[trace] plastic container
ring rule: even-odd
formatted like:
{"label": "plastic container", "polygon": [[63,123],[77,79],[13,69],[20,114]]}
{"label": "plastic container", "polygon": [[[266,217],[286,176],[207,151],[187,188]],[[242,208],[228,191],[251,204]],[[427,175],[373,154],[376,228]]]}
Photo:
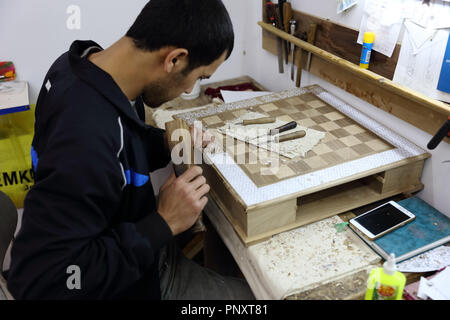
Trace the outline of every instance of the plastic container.
{"label": "plastic container", "polygon": [[372,269],[367,284],[367,289],[365,297],[365,300],[402,300],[403,290],[406,282],[406,278],[404,274],[396,270],[395,255],[391,253],[390,257],[383,265],[383,267]]}
{"label": "plastic container", "polygon": [[360,61],[360,67],[366,69],[370,68],[369,67],[369,63],[372,49],[374,40],[376,35],[372,32],[365,32],[364,35],[363,42],[363,46]]}

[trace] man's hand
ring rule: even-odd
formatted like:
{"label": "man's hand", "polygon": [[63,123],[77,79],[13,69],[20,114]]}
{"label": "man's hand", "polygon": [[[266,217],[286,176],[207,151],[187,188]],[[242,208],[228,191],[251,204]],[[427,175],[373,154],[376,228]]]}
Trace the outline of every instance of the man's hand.
{"label": "man's hand", "polygon": [[196,165],[187,170],[180,176],[176,179],[174,171],[172,174],[160,189],[158,207],[158,212],[170,227],[173,235],[176,235],[190,228],[196,221],[206,204],[208,200],[205,196],[210,190],[205,178],[202,174],[202,169]]}
{"label": "man's hand", "polygon": [[195,148],[199,149],[207,147],[208,145],[214,141],[214,136],[210,134],[206,131],[201,128],[197,127],[194,125],[190,127],[190,131],[192,139],[192,143],[193,143]]}

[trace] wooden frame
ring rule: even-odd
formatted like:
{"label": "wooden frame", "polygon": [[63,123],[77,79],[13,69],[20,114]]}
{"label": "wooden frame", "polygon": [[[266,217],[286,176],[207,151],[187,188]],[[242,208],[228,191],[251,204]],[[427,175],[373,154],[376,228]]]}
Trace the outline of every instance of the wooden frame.
{"label": "wooden frame", "polygon": [[[262,22],[258,22],[264,31],[263,36],[263,48],[276,55],[276,36],[286,40],[307,51],[312,53],[310,72],[315,75],[333,84],[383,110],[413,125],[430,134],[434,135],[450,115],[450,106],[443,102],[433,99],[390,80],[369,70],[363,69],[357,65],[324,50],[276,28],[270,24]],[[443,138],[445,142],[450,143],[450,138]]]}

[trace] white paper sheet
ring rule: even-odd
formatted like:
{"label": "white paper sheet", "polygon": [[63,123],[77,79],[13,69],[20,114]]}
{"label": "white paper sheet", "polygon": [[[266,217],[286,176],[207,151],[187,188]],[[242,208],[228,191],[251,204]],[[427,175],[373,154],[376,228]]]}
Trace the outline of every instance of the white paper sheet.
{"label": "white paper sheet", "polygon": [[[393,81],[399,83],[424,94],[431,98],[440,100],[450,102],[450,94],[437,90],[438,83],[446,47],[448,41],[449,33],[447,30],[437,30],[431,41],[427,41],[417,50],[410,37],[420,37],[423,39],[427,37],[428,33],[427,29],[423,28],[415,28],[413,33],[407,29],[403,37],[402,46],[394,76]],[[425,34],[419,35],[420,29]]]}
{"label": "white paper sheet", "polygon": [[230,103],[254,98],[270,94],[273,92],[257,91],[235,91],[221,90],[221,93],[225,103]]}
{"label": "white paper sheet", "polygon": [[363,17],[361,22],[360,31],[357,42],[361,45],[363,42],[364,32],[370,31],[375,33],[375,39],[373,49],[389,57],[391,57],[396,45],[402,26],[403,21],[406,13],[406,9],[405,0],[367,0],[364,11]]}
{"label": "white paper sheet", "polygon": [[426,278],[421,277],[418,291],[417,296],[422,299],[430,298],[434,300],[450,300],[450,268],[447,268],[441,272],[434,277],[430,280],[424,279]]}

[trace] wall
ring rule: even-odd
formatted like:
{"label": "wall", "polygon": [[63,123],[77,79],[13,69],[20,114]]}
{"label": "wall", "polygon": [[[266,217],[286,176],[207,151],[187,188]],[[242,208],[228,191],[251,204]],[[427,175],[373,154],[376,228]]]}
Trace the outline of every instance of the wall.
{"label": "wall", "polygon": [[[294,88],[295,84],[291,81],[289,72],[278,74],[277,60],[275,56],[262,49],[262,34],[261,29],[256,23],[262,19],[261,0],[250,0],[246,9],[248,13],[245,28],[246,35],[245,50],[247,54],[244,58],[245,72],[270,90],[277,91]],[[450,159],[450,145],[442,142],[435,150],[429,151],[432,155],[431,159],[426,161],[421,182],[426,186],[419,194],[419,197],[426,201],[450,217],[450,193],[448,187],[450,179],[450,163],[443,162]],[[419,146],[425,149],[428,142],[432,136],[352,95],[303,70],[301,86],[313,84],[318,84],[331,92],[341,99],[369,115],[394,131],[408,138]],[[327,19],[358,30],[362,16],[365,0],[359,0],[357,6],[340,15],[336,14],[336,0],[309,1],[293,0],[291,2],[294,9]]]}

